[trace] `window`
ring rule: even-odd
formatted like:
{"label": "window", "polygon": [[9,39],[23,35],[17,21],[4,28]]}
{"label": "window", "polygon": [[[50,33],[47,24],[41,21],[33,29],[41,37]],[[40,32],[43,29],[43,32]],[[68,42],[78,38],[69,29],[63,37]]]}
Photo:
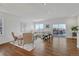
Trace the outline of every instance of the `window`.
{"label": "window", "polygon": [[39,28],[39,24],[35,24],[35,29],[38,30]]}
{"label": "window", "polygon": [[40,24],[40,29],[43,29],[44,28],[43,24]]}
{"label": "window", "polygon": [[65,36],[66,32],[66,24],[53,24],[53,32],[54,36]]}
{"label": "window", "polygon": [[66,29],[66,24],[59,24],[59,28],[62,29]]}
{"label": "window", "polygon": [[55,28],[66,29],[66,24],[53,24],[53,28]]}
{"label": "window", "polygon": [[44,24],[35,24],[35,30],[40,30],[44,29]]}
{"label": "window", "polygon": [[53,28],[59,28],[58,24],[53,24]]}
{"label": "window", "polygon": [[2,23],[2,19],[0,19],[0,34],[4,33],[1,31],[3,30]]}

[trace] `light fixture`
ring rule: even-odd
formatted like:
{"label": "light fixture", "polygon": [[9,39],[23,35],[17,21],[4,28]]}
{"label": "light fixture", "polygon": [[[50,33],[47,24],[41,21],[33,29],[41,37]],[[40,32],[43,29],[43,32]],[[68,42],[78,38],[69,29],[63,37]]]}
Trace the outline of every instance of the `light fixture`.
{"label": "light fixture", "polygon": [[34,20],[34,22],[38,22],[46,20],[44,19],[38,19]]}
{"label": "light fixture", "polygon": [[46,3],[42,3],[43,6],[46,6],[48,4]]}
{"label": "light fixture", "polygon": [[46,6],[48,4],[44,3],[43,5]]}

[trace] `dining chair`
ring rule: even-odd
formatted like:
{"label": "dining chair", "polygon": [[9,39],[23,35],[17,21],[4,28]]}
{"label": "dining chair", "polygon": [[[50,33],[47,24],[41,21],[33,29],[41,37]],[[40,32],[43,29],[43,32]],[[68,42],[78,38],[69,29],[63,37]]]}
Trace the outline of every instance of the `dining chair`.
{"label": "dining chair", "polygon": [[[19,36],[17,36],[13,33],[15,32],[11,32],[12,35],[14,39],[14,42],[18,41],[18,45],[20,45],[22,44],[23,37]],[[19,43],[20,41],[20,44]]]}
{"label": "dining chair", "polygon": [[32,43],[33,45],[34,48],[34,42],[32,33],[23,33],[23,45]]}

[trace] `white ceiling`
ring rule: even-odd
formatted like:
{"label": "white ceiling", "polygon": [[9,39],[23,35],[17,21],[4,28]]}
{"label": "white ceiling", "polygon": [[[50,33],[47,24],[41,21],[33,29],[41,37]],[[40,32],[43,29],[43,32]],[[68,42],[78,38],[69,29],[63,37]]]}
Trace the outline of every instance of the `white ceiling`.
{"label": "white ceiling", "polygon": [[8,3],[10,4],[6,3],[2,4],[4,3],[0,4],[0,11],[12,14],[18,16],[22,17],[22,18],[34,20],[37,19],[43,20],[42,19],[56,18],[63,17],[67,17],[79,15],[79,4],[76,3],[74,4],[69,3],[71,4],[64,3],[66,4],[62,3],[64,4],[49,3],[50,4],[37,3]]}

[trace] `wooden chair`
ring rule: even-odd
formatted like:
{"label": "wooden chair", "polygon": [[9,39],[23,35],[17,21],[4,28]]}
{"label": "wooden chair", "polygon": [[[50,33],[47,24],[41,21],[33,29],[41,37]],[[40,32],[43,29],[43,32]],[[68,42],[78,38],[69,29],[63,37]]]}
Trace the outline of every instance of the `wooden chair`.
{"label": "wooden chair", "polygon": [[20,45],[19,42],[22,44],[23,37],[18,36],[20,37],[16,36],[15,36],[14,32],[12,32],[12,35],[14,39],[14,41],[18,41],[18,45]]}
{"label": "wooden chair", "polygon": [[27,44],[32,43],[34,47],[34,42],[32,33],[23,33],[23,44]]}

